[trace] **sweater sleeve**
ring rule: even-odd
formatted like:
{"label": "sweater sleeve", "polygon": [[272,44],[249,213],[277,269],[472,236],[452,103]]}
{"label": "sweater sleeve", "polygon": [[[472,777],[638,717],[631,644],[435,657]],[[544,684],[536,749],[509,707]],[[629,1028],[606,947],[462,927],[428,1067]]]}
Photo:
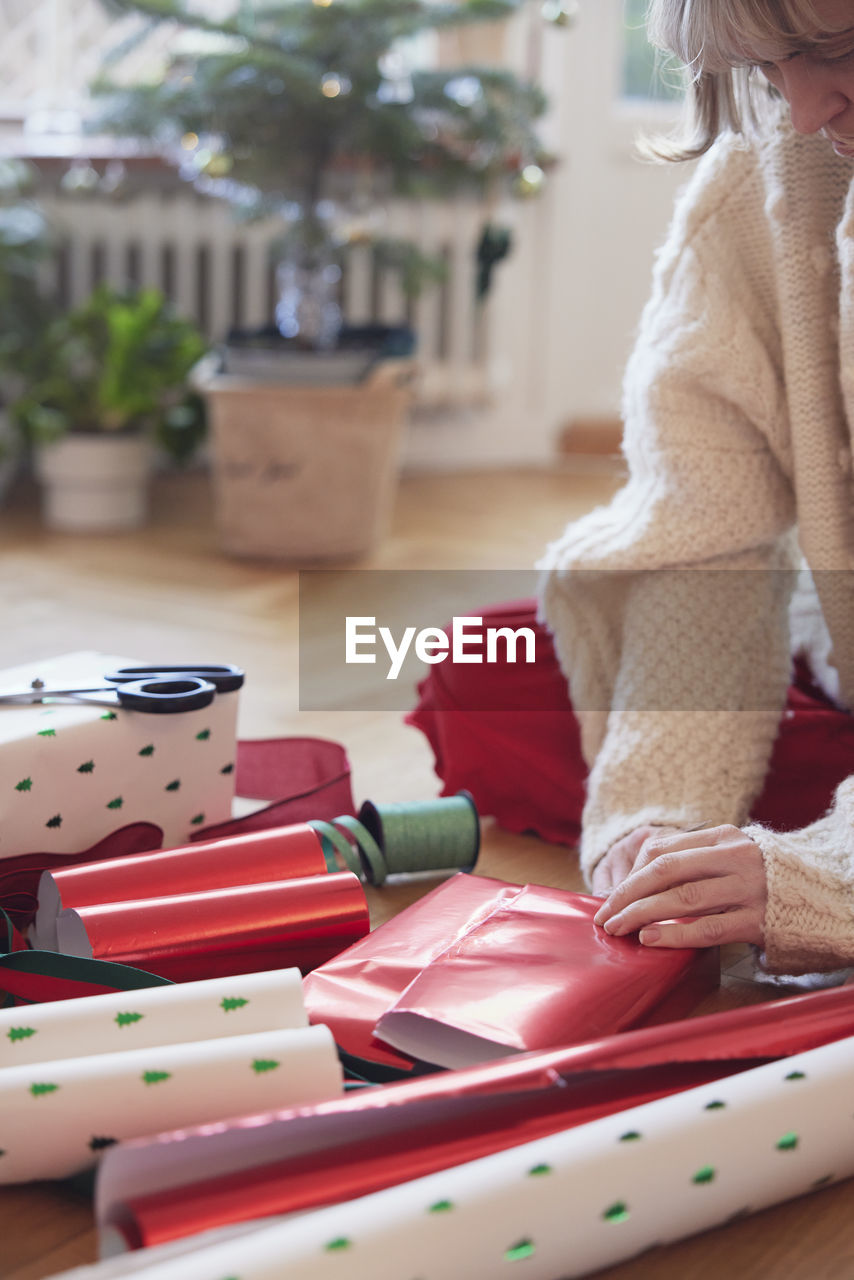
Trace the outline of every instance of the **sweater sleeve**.
{"label": "sweater sleeve", "polygon": [[[545,554],[542,608],[568,681],[590,773],[580,849],[586,876],[614,841],[643,823],[691,826],[704,821],[743,823],[763,782],[789,679],[790,663],[786,610],[792,587],[794,498],[783,464],[786,412],[774,324],[757,299],[772,295],[757,279],[762,254],[738,249],[751,178],[744,151],[709,163],[677,210],[670,236],[657,261],[653,290],[626,375],[624,394],[624,449],[630,478],[611,504],[570,525]],[[731,192],[739,196],[727,212]]]}
{"label": "sweater sleeve", "polygon": [[752,824],[744,830],[760,846],[765,866],[768,892],[765,922],[765,967],[773,972],[796,974],[854,966],[854,778],[849,778],[838,787],[833,808],[825,817],[799,831],[780,834]]}

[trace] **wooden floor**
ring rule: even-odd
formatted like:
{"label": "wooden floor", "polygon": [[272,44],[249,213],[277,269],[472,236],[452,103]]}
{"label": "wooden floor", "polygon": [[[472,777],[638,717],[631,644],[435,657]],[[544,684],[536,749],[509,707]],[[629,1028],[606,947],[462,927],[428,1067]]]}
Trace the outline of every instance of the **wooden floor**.
{"label": "wooden floor", "polygon": [[[40,528],[34,493],[22,484],[0,516],[0,668],[85,647],[156,660],[238,663],[249,673],[241,707],[241,736],[317,735],[341,740],[351,754],[356,802],[426,798],[438,791],[427,744],[393,712],[299,712],[297,682],[297,575],[292,567],[226,559],[217,550],[204,475],[164,476],[156,484],[152,524],[144,532],[110,537],[59,537]],[[599,460],[578,462],[555,473],[492,474],[410,478],[403,483],[391,534],[366,568],[526,569],[567,520],[609,497],[618,479],[615,472]],[[599,1273],[603,1280],[718,1280],[724,1274],[740,1280],[850,1280],[854,1275],[853,1184],[845,1183]],[[0,1277],[4,1280],[37,1280],[96,1256],[88,1199],[65,1184],[39,1184],[0,1190]],[[487,822],[480,870],[508,880],[581,888],[572,852],[503,833]],[[372,891],[372,918],[377,924],[425,891],[423,886]],[[719,1008],[767,997],[767,990],[731,978],[705,1008]]]}

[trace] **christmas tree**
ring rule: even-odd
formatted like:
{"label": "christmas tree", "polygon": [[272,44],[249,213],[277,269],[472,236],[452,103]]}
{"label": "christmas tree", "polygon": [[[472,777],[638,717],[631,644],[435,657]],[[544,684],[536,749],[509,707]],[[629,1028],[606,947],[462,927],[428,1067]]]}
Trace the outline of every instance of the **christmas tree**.
{"label": "christmas tree", "polygon": [[[393,195],[421,198],[469,191],[490,196],[508,188],[528,195],[540,186],[547,160],[534,126],[547,105],[540,88],[499,67],[417,68],[406,53],[424,32],[511,17],[526,0],[459,0],[455,3],[409,0],[237,0],[217,21],[188,0],[103,0],[114,13],[143,15],[151,26],[173,23],[182,41],[162,75],[154,83],[122,85],[103,77],[94,88],[97,111],[94,128],[153,141],[201,191],[227,199],[244,218],[277,214],[287,230],[281,250],[323,271],[349,241],[378,239],[373,216],[381,201]],[[439,267],[411,245],[383,243],[388,260],[400,269],[404,290],[413,294]],[[479,279],[481,290],[488,284],[489,268],[508,241],[488,229]],[[559,23],[570,12],[566,4],[549,0],[549,19]]]}

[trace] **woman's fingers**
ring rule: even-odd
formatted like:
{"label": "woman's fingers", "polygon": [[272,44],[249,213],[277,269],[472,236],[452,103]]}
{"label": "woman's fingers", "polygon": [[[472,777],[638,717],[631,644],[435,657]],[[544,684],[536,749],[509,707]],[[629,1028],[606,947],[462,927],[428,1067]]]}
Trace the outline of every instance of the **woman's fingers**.
{"label": "woman's fingers", "polygon": [[[702,832],[682,833],[646,843],[632,873],[613,890],[594,916],[594,921],[616,937],[639,930],[642,944],[677,947],[720,945],[725,942],[763,942],[767,885],[762,854],[755,842],[735,827],[725,827]],[[695,839],[715,839],[712,845],[694,845]]]}
{"label": "woman's fingers", "polygon": [[748,942],[761,946],[764,941],[762,915],[757,909],[742,908],[722,914],[706,916],[692,921],[675,921],[652,925],[642,929],[639,936],[640,942],[646,946],[670,948],[696,948],[726,945],[732,943]]}
{"label": "woman's fingers", "polygon": [[645,843],[651,837],[676,832],[676,828],[662,828],[645,825],[635,829],[614,843],[596,866],[592,876],[592,889],[595,896],[606,896],[630,874]]}
{"label": "woman's fingers", "polygon": [[646,925],[682,917],[718,914],[743,905],[746,886],[738,875],[722,875],[707,879],[695,879],[676,884],[673,888],[634,900],[604,921],[605,931],[618,937],[636,931]]}
{"label": "woman's fingers", "polygon": [[594,896],[607,897],[630,873],[634,863],[634,854],[617,844],[601,859],[594,870],[592,880],[592,888]]}
{"label": "woman's fingers", "polygon": [[668,853],[716,847],[743,836],[739,829],[729,825],[708,828],[702,828],[692,831],[680,831],[652,837],[644,842],[635,862],[635,869],[639,870],[656,859]]}
{"label": "woman's fingers", "polygon": [[[730,860],[723,855],[721,849],[694,849],[663,853],[633,872],[613,890],[594,918],[594,922],[601,925],[639,899],[655,896],[673,888],[700,879],[708,879],[731,874],[733,870]],[[690,914],[688,909],[681,914]]]}

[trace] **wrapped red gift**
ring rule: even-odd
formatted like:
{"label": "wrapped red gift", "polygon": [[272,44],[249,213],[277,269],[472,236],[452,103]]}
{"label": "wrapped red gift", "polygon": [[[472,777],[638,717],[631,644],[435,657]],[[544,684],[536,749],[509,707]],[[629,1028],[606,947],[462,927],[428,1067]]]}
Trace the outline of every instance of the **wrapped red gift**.
{"label": "wrapped red gift", "polygon": [[[337,958],[316,970],[304,984],[309,1019],[329,1025],[340,1047],[356,1059],[407,1069],[414,1058],[456,1066],[512,1053],[578,1042],[655,1020],[678,1017],[692,1009],[720,981],[717,950],[663,950],[642,947],[634,937],[613,938],[591,923],[601,900],[557,889],[513,885],[479,876],[456,875]],[[406,1057],[389,1047],[385,1020],[401,1022],[408,1048]],[[393,1028],[394,1041],[401,1046],[404,1037]]]}
{"label": "wrapped red gift", "polygon": [[281,881],[325,874],[327,869],[319,837],[306,823],[149,853],[123,857],[44,872],[39,880],[37,913],[30,938],[34,947],[57,949],[57,919],[61,911],[132,900],[159,898],[226,888],[230,886]]}
{"label": "wrapped red gift", "polygon": [[245,1117],[216,1127],[189,1129],[127,1144],[107,1153],[98,1179],[96,1205],[100,1227],[119,1230],[129,1248],[147,1246],[252,1218],[303,1210],[360,1196],[568,1128],[839,1039],[854,1033],[854,988],[846,987],[619,1034],[581,1045],[351,1093],[343,1099],[262,1116]]}
{"label": "wrapped red gift", "polygon": [[87,957],[126,964],[177,982],[295,966],[304,972],[324,962],[366,934],[370,925],[364,888],[354,874],[345,872],[272,883],[245,885],[206,892],[69,909],[57,918],[57,949],[66,955]]}

